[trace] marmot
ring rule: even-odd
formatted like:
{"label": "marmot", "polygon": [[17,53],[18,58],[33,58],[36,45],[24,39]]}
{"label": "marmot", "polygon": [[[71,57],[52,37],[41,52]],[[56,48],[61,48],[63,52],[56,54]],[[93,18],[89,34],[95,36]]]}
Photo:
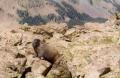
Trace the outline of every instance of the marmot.
{"label": "marmot", "polygon": [[66,61],[64,61],[64,59],[61,54],[58,53],[58,52],[54,47],[50,46],[43,41],[42,41],[38,39],[34,39],[32,43],[32,45],[35,51],[36,55],[36,56],[40,58],[43,57],[43,59],[51,63],[51,65],[41,74],[45,76],[46,76],[51,69],[53,66],[53,68],[57,68],[57,71],[59,67],[60,68],[61,66],[61,70],[62,70],[66,72],[67,70],[70,76],[70,78],[72,78],[71,74],[68,70],[66,63]]}
{"label": "marmot", "polygon": [[44,57],[42,58],[49,62],[53,64],[57,59],[60,55],[57,50],[53,47],[50,46],[44,42],[39,39],[34,39],[32,43],[32,45],[36,54],[37,57],[41,58]]}
{"label": "marmot", "polygon": [[34,39],[32,43],[32,45],[33,47],[37,57],[42,58],[47,61],[51,63],[51,65],[41,74],[45,76],[47,75],[47,74],[51,69],[53,65],[60,56],[60,55],[56,49],[48,45],[44,42],[39,39]]}

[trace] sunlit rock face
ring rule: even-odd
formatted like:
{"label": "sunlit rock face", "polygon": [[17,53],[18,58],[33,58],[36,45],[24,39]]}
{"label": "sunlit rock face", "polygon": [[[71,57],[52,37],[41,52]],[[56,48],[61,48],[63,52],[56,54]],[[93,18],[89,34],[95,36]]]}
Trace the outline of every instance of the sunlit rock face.
{"label": "sunlit rock face", "polygon": [[52,21],[53,22],[61,23],[66,23],[71,26],[76,25],[85,24],[83,23],[90,22],[104,22],[115,13],[115,12],[120,11],[120,1],[118,0],[10,0],[4,1],[6,0],[0,0],[0,17],[4,18],[1,20],[3,21],[12,20],[12,21],[14,20],[21,24],[29,23],[27,24],[30,25],[38,25],[45,24]]}

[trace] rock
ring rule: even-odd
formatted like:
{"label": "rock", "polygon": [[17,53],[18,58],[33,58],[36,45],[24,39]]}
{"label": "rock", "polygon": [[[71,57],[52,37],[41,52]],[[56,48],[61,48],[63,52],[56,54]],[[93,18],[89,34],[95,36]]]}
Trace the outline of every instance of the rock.
{"label": "rock", "polygon": [[34,78],[36,78],[41,77],[43,72],[50,66],[50,63],[46,62],[48,61],[41,60],[37,60],[36,62],[35,60],[32,66],[32,71]]}
{"label": "rock", "polygon": [[66,37],[67,37],[71,39],[75,37],[78,37],[80,35],[80,31],[82,30],[75,28],[70,28],[72,29],[68,29],[64,35]]}
{"label": "rock", "polygon": [[35,56],[31,54],[32,55],[29,55],[25,58],[27,58],[27,62],[26,65],[28,66],[32,66],[32,65],[34,62],[39,60],[39,58],[35,58]]}
{"label": "rock", "polygon": [[101,74],[99,72],[92,70],[94,71],[91,71],[92,74],[88,73],[84,75],[86,76],[83,78],[99,78],[99,74]]}
{"label": "rock", "polygon": [[[120,58],[119,52],[119,48],[107,47],[108,48],[104,48],[91,56],[93,61],[88,65],[84,68],[87,70],[83,70],[86,72],[85,77],[86,78],[91,78],[89,77],[94,78],[92,77],[97,78],[98,78],[104,75],[106,75],[110,72],[113,72],[110,70],[114,70],[111,68],[117,67],[118,66],[119,56]],[[112,77],[116,77],[116,75],[111,75]]]}
{"label": "rock", "polygon": [[100,78],[101,76],[106,74],[110,72],[111,70],[111,68],[109,67],[105,67],[107,68],[103,68],[97,71],[100,72],[100,76],[99,74]]}
{"label": "rock", "polygon": [[[26,78],[27,74],[29,74],[31,71],[31,67],[26,67],[23,72],[21,76],[21,78]],[[31,76],[32,78],[32,75]]]}
{"label": "rock", "polygon": [[40,34],[44,36],[44,38],[48,38],[53,36],[53,33],[56,33],[54,32],[64,34],[68,28],[66,24],[64,24],[64,23],[59,25],[59,26],[56,24],[49,23],[49,24],[35,27],[31,27],[27,26],[21,28],[22,30],[32,32],[35,34]]}
{"label": "rock", "polygon": [[13,63],[8,64],[6,70],[11,77],[15,77],[20,78],[24,72],[25,70],[26,59],[24,58],[18,58],[14,60]]}
{"label": "rock", "polygon": [[120,20],[120,13],[115,13],[115,16],[117,20]]}
{"label": "rock", "polygon": [[85,23],[85,28],[91,31],[99,31],[100,32],[104,30],[105,29],[106,29],[104,24],[103,23],[99,24],[101,23],[92,23],[88,22],[90,23]]}
{"label": "rock", "polygon": [[15,58],[15,63],[13,64],[17,67],[17,71],[20,73],[23,73],[25,69],[25,67],[27,60],[26,58],[17,58],[16,60]]}
{"label": "rock", "polygon": [[22,44],[22,40],[23,34],[19,33],[13,33],[15,34],[9,33],[4,33],[2,34],[3,38],[5,38],[3,37],[7,38],[6,44],[8,44],[14,46],[21,45]]}
{"label": "rock", "polygon": [[120,13],[115,13],[115,19],[114,24],[118,26],[116,27],[119,28],[120,22]]}
{"label": "rock", "polygon": [[26,31],[30,31],[30,27],[28,26],[23,26],[21,27],[20,28],[20,29]]}
{"label": "rock", "polygon": [[115,23],[115,25],[119,26],[120,24],[120,20],[116,20]]}
{"label": "rock", "polygon": [[54,33],[53,36],[54,38],[59,39],[63,37],[63,34],[58,33]]}
{"label": "rock", "polygon": [[26,78],[34,78],[32,72],[30,72],[26,74]]}
{"label": "rock", "polygon": [[[72,74],[72,78],[77,77],[78,75],[77,76],[76,66],[72,65],[74,64],[68,63],[67,62],[69,70],[71,73]],[[80,77],[78,77],[78,78],[79,78]]]}
{"label": "rock", "polygon": [[18,54],[14,57],[17,58],[25,58],[25,55],[23,55],[19,53],[16,53]]}
{"label": "rock", "polygon": [[41,28],[45,31],[50,33],[51,31],[51,33],[55,32],[64,34],[68,28],[68,26],[64,23],[59,24],[59,26],[56,24],[50,23],[44,26],[41,26]]}
{"label": "rock", "polygon": [[65,34],[63,35],[67,36],[70,35],[76,31],[75,28],[70,28],[72,29],[67,30]]}
{"label": "rock", "polygon": [[10,74],[9,76],[7,72],[6,74],[5,72],[1,70],[0,73],[0,78],[11,78]]}
{"label": "rock", "polygon": [[49,73],[48,73],[46,78],[72,78],[71,72],[69,70],[66,63],[65,59],[62,57],[60,57],[53,65],[53,66]]}
{"label": "rock", "polygon": [[[110,72],[111,71],[110,67],[105,67],[107,68],[101,68],[103,69],[97,70],[97,71],[93,69],[90,73],[85,74],[85,78],[99,78],[104,75]],[[92,73],[92,74],[91,75],[91,73]]]}

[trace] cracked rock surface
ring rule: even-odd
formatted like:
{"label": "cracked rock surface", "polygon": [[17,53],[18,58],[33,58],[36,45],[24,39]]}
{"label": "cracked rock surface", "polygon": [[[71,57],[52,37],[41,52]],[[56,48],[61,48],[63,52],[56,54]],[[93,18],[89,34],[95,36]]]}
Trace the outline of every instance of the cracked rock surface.
{"label": "cracked rock surface", "polygon": [[[49,24],[38,27],[34,26],[30,27],[31,26],[12,25],[11,29],[8,25],[8,27],[0,25],[1,29],[0,30],[0,78],[120,78],[120,29],[118,25],[115,25],[113,21],[109,21],[103,24],[93,23],[88,23],[83,26],[85,27],[73,27],[75,28],[68,29],[62,24]],[[44,41],[51,46],[54,46],[63,57],[57,63],[53,64],[53,65],[51,69],[48,73],[46,77],[45,77],[41,74],[52,64],[42,59],[35,57],[35,53],[31,44],[34,38],[35,39],[45,40]],[[57,29],[56,25],[60,28]]]}

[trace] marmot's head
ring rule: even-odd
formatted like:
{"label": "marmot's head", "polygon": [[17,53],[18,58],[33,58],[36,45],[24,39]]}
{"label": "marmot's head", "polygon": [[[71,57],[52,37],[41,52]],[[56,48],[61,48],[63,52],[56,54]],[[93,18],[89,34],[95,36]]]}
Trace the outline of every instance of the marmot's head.
{"label": "marmot's head", "polygon": [[39,39],[34,39],[32,43],[33,48],[38,48],[36,47],[40,46],[40,44],[41,40]]}

